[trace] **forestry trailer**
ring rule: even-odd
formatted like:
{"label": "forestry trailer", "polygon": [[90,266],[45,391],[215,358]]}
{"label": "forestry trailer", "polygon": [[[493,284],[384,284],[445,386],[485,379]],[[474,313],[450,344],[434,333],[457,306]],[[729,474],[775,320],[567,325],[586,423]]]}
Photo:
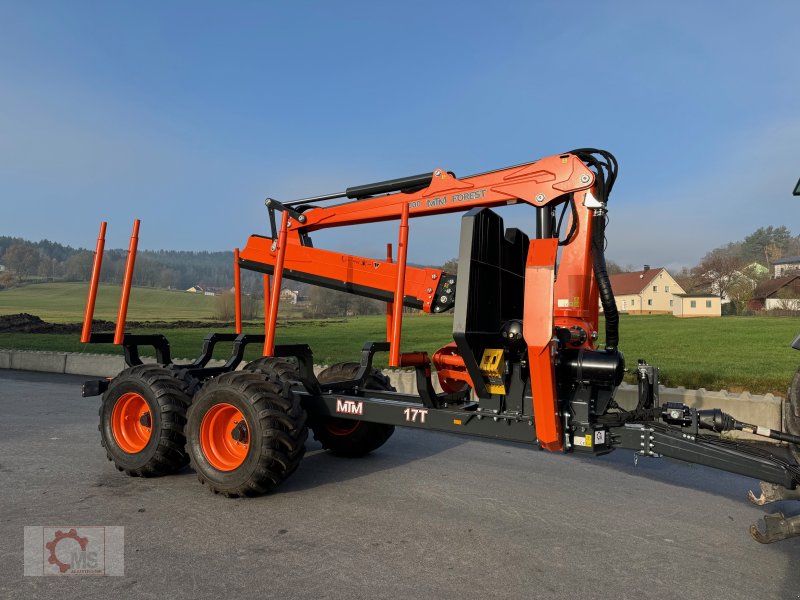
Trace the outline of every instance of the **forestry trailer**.
{"label": "forestry trailer", "polygon": [[[784,499],[800,499],[800,405],[798,376],[790,396],[785,433],[742,422],[719,410],[698,410],[685,405],[659,402],[658,370],[640,359],[634,368],[638,382],[638,405],[626,411],[614,399],[626,365],[619,347],[619,318],[604,259],[607,205],[617,174],[617,160],[608,152],[587,148],[461,178],[442,168],[420,175],[351,187],[342,192],[286,202],[266,199],[271,235],[252,235],[242,251],[235,250],[236,332],[207,335],[200,357],[188,364],[174,364],[165,336],[125,333],[125,320],[138,239],[138,219],[134,224],[115,333],[92,333],[91,326],[104,245],[105,223],[101,224],[81,341],[122,345],[128,368],[109,380],[92,380],[85,383],[83,396],[102,395],[99,430],[108,457],[119,470],[134,476],[168,475],[191,463],[201,482],[226,497],[268,493],[294,472],[304,455],[307,430],[333,455],[360,456],[379,448],[399,425],[525,443],[553,452],[601,455],[622,447],[644,457],[662,456],[697,463],[762,480],[762,495],[750,499],[759,504]],[[274,339],[283,277],[387,302],[385,339],[365,341],[359,361],[336,364],[315,375],[312,351],[308,345],[276,345]],[[420,217],[463,211],[457,274],[407,264],[409,222]],[[388,245],[386,259],[367,258],[316,248],[310,236],[318,229],[399,220],[397,253]],[[453,341],[433,353],[400,350],[404,307],[435,314],[453,310]],[[264,273],[265,335],[241,334],[240,268]],[[415,370],[416,394],[399,393],[372,363],[377,352],[388,352],[388,365]],[[767,515],[765,532],[752,526],[753,537],[764,543],[800,534],[800,520]],[[529,204],[537,220],[532,233],[508,226],[492,208],[515,204]],[[735,440],[721,434],[737,430],[782,441],[784,448]],[[218,342],[232,343],[232,354],[223,366],[207,366]],[[263,356],[242,367],[245,346],[259,343]],[[157,364],[143,364],[138,353],[142,345],[154,348]],[[603,343],[599,346],[601,305],[605,319]]]}

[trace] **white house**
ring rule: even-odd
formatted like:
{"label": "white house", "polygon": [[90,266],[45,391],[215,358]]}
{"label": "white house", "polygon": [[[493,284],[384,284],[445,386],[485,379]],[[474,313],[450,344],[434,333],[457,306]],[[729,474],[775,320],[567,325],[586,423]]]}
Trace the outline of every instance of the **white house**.
{"label": "white house", "polygon": [[298,290],[292,290],[287,288],[283,288],[280,293],[280,301],[288,301],[292,305],[296,305],[298,300],[299,292]]}
{"label": "white house", "polygon": [[779,259],[773,262],[774,271],[773,276],[777,278],[787,275],[792,271],[800,271],[800,256],[795,256],[793,257],[787,257]]}

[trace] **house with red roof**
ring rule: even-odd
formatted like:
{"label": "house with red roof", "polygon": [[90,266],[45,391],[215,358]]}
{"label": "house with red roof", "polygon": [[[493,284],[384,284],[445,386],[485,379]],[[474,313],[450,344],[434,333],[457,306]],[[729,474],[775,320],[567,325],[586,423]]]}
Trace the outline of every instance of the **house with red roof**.
{"label": "house with red roof", "polygon": [[796,311],[800,310],[800,271],[790,271],[790,275],[766,281],[761,284],[755,289],[753,298],[749,307],[756,310],[787,310]]}
{"label": "house with red roof", "polygon": [[673,314],[676,294],[682,294],[686,292],[664,268],[655,268],[645,265],[643,270],[616,274],[610,276],[611,286],[616,299],[617,309],[621,312],[632,314]]}
{"label": "house with red roof", "polygon": [[617,309],[622,313],[641,315],[671,314],[680,317],[721,316],[721,308],[719,296],[712,294],[687,294],[665,268],[652,268],[645,264],[643,270],[610,275],[610,283],[616,299]]}

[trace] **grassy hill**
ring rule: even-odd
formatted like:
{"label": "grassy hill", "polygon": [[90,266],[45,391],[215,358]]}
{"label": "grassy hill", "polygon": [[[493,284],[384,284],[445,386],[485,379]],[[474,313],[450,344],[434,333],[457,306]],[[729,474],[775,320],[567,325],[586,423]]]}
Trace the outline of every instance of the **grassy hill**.
{"label": "grassy hill", "polygon": [[[27,313],[36,315],[47,321],[58,323],[82,321],[88,292],[88,283],[47,283],[14,288],[0,291],[0,315]],[[162,320],[208,320],[213,318],[215,298],[198,294],[160,289],[134,287],[132,289],[127,319],[133,321]],[[104,284],[99,287],[94,318],[115,321],[121,292],[121,286]]]}

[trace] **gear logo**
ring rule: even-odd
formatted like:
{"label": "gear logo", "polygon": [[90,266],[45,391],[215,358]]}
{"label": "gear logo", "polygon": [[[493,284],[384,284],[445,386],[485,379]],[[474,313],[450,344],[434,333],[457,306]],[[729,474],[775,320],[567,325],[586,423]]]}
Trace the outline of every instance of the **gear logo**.
{"label": "gear logo", "polygon": [[24,576],[124,576],[124,526],[63,525],[61,526],[24,526]]}
{"label": "gear logo", "polygon": [[72,528],[66,533],[60,530],[56,531],[54,538],[44,546],[49,552],[48,563],[56,565],[62,574],[68,572],[72,565],[69,563],[65,563],[59,560],[56,550],[57,545],[64,540],[71,539],[78,543],[82,552],[86,551],[88,544],[88,538],[79,536],[76,529]]}

